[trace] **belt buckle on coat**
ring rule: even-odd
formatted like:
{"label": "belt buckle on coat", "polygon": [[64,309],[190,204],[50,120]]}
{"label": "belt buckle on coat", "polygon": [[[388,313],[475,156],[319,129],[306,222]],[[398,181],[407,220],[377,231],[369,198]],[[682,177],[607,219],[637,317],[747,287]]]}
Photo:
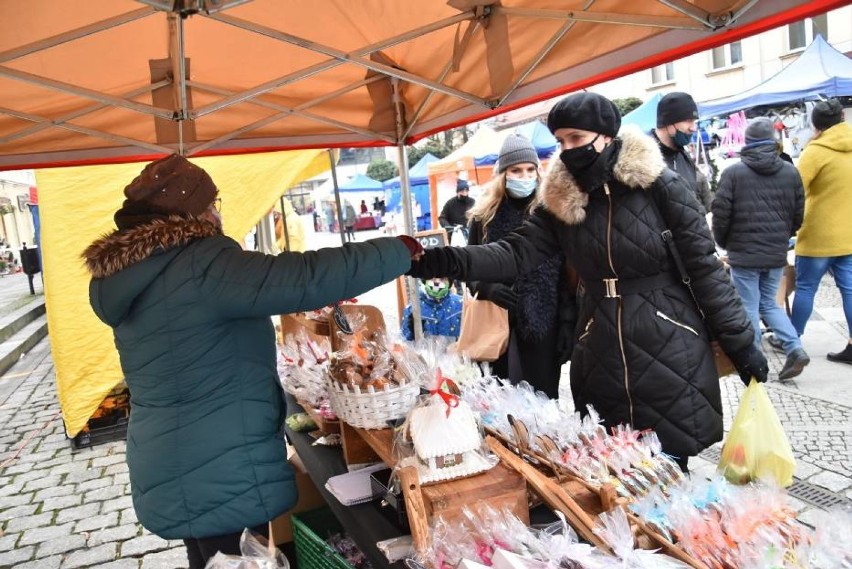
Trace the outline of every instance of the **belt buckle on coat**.
{"label": "belt buckle on coat", "polygon": [[604,298],[619,298],[620,296],[617,290],[617,286],[618,278],[607,278],[602,279],[605,289]]}

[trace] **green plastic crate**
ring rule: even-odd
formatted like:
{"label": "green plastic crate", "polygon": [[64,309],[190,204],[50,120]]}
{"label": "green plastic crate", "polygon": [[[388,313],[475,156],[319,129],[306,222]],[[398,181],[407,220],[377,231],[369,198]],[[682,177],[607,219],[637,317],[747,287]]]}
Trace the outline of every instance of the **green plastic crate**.
{"label": "green plastic crate", "polygon": [[293,514],[291,518],[298,569],[352,569],[351,565],[329,545],[324,540],[334,534],[343,532],[342,526],[328,507],[315,510]]}

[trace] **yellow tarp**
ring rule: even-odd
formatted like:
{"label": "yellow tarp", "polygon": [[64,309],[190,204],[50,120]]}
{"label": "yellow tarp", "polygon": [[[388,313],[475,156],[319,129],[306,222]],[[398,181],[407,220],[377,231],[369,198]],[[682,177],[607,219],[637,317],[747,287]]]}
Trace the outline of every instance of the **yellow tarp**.
{"label": "yellow tarp", "polygon": [[[67,433],[71,438],[80,432],[106,395],[123,379],[111,329],[97,319],[88,302],[89,277],[80,256],[85,247],[101,235],[116,229],[111,218],[123,201],[123,188],[140,172],[144,164],[136,163],[37,170],[36,177],[39,193],[45,296],[52,354],[55,365],[58,394]],[[192,159],[210,174],[220,190],[225,233],[239,241],[274,204],[285,189],[329,168],[328,154],[321,150],[299,151]]]}

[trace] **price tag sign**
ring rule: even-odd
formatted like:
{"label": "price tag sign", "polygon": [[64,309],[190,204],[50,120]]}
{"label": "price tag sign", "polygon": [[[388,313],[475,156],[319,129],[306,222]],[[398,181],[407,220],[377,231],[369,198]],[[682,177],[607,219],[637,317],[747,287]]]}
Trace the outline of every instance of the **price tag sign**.
{"label": "price tag sign", "polygon": [[434,248],[447,246],[449,244],[446,231],[443,229],[436,229],[438,230],[433,230],[418,232],[414,233],[414,237],[418,240],[424,249]]}

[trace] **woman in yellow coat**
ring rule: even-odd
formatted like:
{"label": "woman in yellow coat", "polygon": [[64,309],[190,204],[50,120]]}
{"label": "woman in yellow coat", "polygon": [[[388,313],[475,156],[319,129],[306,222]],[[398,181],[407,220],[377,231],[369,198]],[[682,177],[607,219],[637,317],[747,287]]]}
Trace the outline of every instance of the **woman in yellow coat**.
{"label": "woman in yellow coat", "polygon": [[[282,201],[284,205],[284,216],[287,222],[287,232],[286,239],[283,229],[282,217],[277,208],[274,210],[276,242],[279,252],[289,251],[292,252],[304,252],[306,249],[304,229],[302,222],[298,214],[293,207],[290,201],[285,198]],[[286,247],[288,238],[290,247]]]}
{"label": "woman in yellow coat", "polygon": [[811,120],[815,134],[801,155],[798,165],[805,191],[805,209],[803,223],[798,233],[796,245],[796,292],[793,303],[791,320],[799,335],[803,334],[805,326],[812,312],[815,293],[824,274],[830,270],[840,291],[850,339],[844,349],[827,355],[830,361],[852,364],[852,223],[852,196],[849,182],[852,177],[852,125],[843,121],[843,107],[835,98],[815,104]]}

